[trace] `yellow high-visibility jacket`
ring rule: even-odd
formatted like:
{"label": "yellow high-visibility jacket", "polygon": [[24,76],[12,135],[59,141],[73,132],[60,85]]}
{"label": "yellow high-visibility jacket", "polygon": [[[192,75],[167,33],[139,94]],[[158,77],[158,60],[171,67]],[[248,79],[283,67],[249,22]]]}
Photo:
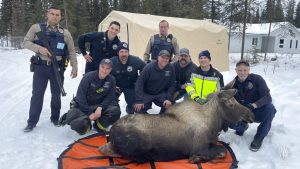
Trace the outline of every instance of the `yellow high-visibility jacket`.
{"label": "yellow high-visibility jacket", "polygon": [[205,75],[199,66],[191,75],[191,77],[185,89],[192,99],[193,99],[198,96],[203,99],[206,99],[206,96],[211,93],[214,92],[218,91],[222,88],[220,87],[224,87],[223,75],[218,71],[211,66],[211,67],[207,75]]}

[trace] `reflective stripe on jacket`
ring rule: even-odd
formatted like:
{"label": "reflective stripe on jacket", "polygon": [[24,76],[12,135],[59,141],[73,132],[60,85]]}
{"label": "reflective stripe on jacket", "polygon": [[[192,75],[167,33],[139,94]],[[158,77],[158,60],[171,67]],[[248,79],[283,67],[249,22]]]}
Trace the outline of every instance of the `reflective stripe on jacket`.
{"label": "reflective stripe on jacket", "polygon": [[218,77],[209,77],[200,75],[193,73],[192,73],[190,81],[191,81],[191,83],[187,83],[187,87],[185,88],[187,92],[191,97],[193,99],[197,96],[198,96],[205,99],[207,95],[213,92],[219,91],[221,87],[220,82],[220,78]]}

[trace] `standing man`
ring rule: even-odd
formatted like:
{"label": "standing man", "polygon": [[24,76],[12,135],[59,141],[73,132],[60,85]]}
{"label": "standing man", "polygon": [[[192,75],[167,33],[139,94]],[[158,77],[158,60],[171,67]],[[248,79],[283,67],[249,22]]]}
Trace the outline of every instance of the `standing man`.
{"label": "standing man", "polygon": [[115,99],[115,88],[116,82],[114,77],[110,73],[112,69],[112,63],[110,59],[103,59],[100,63],[98,71],[92,71],[86,74],[83,77],[79,85],[76,95],[74,99],[75,103],[71,108],[66,115],[62,116],[60,122],[63,124],[69,124],[73,130],[82,135],[87,133],[91,128],[91,122],[94,121],[93,126],[98,132],[104,134],[106,130],[106,128],[120,118],[121,113],[120,108],[118,104]]}
{"label": "standing man", "polygon": [[135,56],[129,55],[129,51],[128,44],[124,42],[123,42],[119,44],[118,49],[118,56],[115,56],[111,59],[113,64],[113,68],[111,73],[116,79],[116,83],[117,89],[119,94],[124,93],[125,100],[127,104],[126,108],[126,112],[129,114],[133,114],[134,112],[135,93],[134,90],[136,81],[141,71],[142,71],[146,64],[139,58]]}
{"label": "standing man", "polygon": [[[44,94],[47,87],[48,80],[50,81],[51,99],[51,121],[55,126],[59,126],[58,122],[60,114],[61,104],[61,91],[53,69],[50,57],[56,57],[59,64],[60,70],[60,75],[62,82],[64,79],[64,69],[65,64],[64,61],[68,58],[72,67],[71,73],[71,77],[74,78],[77,76],[77,60],[75,52],[75,49],[72,37],[70,33],[67,29],[60,27],[59,23],[61,19],[61,9],[54,7],[48,8],[47,17],[47,22],[45,23],[35,24],[31,26],[24,39],[24,47],[36,53],[33,57],[35,61],[31,63],[34,65],[33,76],[33,87],[29,113],[29,118],[27,121],[27,125],[24,130],[24,132],[28,132],[32,131],[38,122],[42,110]],[[41,31],[44,34],[48,41],[50,45],[50,49],[47,49],[37,37],[36,34]],[[53,51],[55,56],[51,56],[49,50]]]}
{"label": "standing man", "polygon": [[175,101],[176,100],[177,100],[183,97],[189,96],[188,95],[185,89],[187,85],[187,81],[190,79],[191,75],[191,74],[197,67],[197,65],[193,63],[190,56],[189,51],[187,48],[181,48],[179,52],[179,60],[173,63],[172,64],[175,70],[176,78],[176,91],[173,97]]}
{"label": "standing man", "polygon": [[[175,56],[173,59],[173,60],[177,60],[178,58],[177,59],[179,52],[179,46],[177,40],[172,34],[168,34],[169,27],[169,23],[165,20],[161,20],[159,24],[159,34],[152,35],[147,45],[146,50],[144,56],[144,62],[149,63],[150,61],[158,60],[157,59],[158,55],[161,50],[166,50],[170,53],[171,57],[170,61],[171,60],[172,60],[172,56],[175,55]],[[151,60],[150,59],[150,52],[151,54]]]}
{"label": "standing man", "polygon": [[186,90],[188,94],[189,94],[191,98],[200,104],[205,104],[206,102],[206,96],[211,93],[214,92],[218,91],[223,87],[224,87],[223,75],[210,64],[211,60],[211,56],[209,50],[205,50],[199,53],[199,62],[200,66],[192,72],[190,79],[186,87]]}
{"label": "standing man", "polygon": [[147,113],[147,110],[151,108],[152,102],[161,108],[160,113],[163,113],[168,108],[172,105],[175,88],[175,72],[173,66],[169,62],[170,58],[170,54],[167,50],[163,50],[159,53],[158,60],[150,63],[151,64],[146,65],[141,74],[138,78],[135,89],[136,98],[135,111],[142,113]]}
{"label": "standing man", "polygon": [[[112,21],[109,26],[107,31],[105,32],[91,32],[81,35],[78,39],[78,45],[81,52],[86,61],[85,73],[92,71],[97,70],[99,65],[100,61],[105,58],[110,58],[114,56],[117,56],[117,49],[118,45],[120,42],[119,38],[117,36],[120,31],[120,23],[116,21]],[[89,55],[84,44],[88,42],[90,46],[89,48],[90,50]]]}
{"label": "standing man", "polygon": [[[274,118],[276,111],[275,107],[272,103],[272,98],[270,94],[270,91],[265,81],[261,76],[256,74],[250,73],[250,64],[246,61],[242,60],[236,63],[236,70],[237,76],[228,84],[223,89],[228,89],[233,88],[238,90],[237,94],[233,97],[241,104],[251,109],[255,116],[255,121],[261,124],[257,127],[257,131],[252,142],[251,143],[249,149],[255,152],[259,150],[262,144],[263,140],[268,134],[270,130],[273,118]],[[240,123],[230,125],[230,128],[235,129],[237,135],[242,136],[248,128],[248,124],[244,121],[238,122]]]}

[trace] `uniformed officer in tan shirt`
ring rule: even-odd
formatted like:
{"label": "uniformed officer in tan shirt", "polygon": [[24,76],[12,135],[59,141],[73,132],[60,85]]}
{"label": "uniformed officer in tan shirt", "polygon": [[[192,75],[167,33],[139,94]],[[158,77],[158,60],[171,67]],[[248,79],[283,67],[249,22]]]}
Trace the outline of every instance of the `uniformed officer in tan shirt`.
{"label": "uniformed officer in tan shirt", "polygon": [[61,80],[63,82],[64,78],[65,62],[63,62],[67,59],[69,60],[72,67],[71,73],[71,77],[74,78],[77,76],[77,61],[74,44],[72,37],[70,33],[67,29],[60,27],[59,23],[61,19],[61,9],[54,7],[50,7],[47,12],[47,22],[43,23],[35,24],[31,26],[24,39],[24,47],[36,53],[31,59],[34,69],[32,69],[33,73],[33,87],[31,100],[29,114],[29,118],[27,121],[27,125],[24,130],[24,132],[31,132],[38,122],[42,110],[44,94],[47,87],[48,81],[50,81],[51,99],[51,113],[50,120],[55,126],[59,126],[58,120],[59,120],[61,105],[61,91],[52,66],[51,57],[55,57],[50,55],[49,49],[43,46],[42,42],[37,38],[36,33],[42,31],[49,43],[51,50],[54,54],[57,59],[58,63]]}

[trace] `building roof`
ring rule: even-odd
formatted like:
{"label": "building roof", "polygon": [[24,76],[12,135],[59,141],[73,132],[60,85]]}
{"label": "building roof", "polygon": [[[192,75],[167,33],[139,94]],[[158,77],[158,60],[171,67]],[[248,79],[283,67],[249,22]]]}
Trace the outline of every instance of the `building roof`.
{"label": "building roof", "polygon": [[[268,34],[270,23],[264,23],[262,24],[247,24],[246,27],[246,33],[249,34]],[[276,22],[271,24],[271,32],[272,32],[280,28],[291,28],[291,27],[295,28],[296,27],[288,22]],[[242,23],[241,26],[233,31],[234,32],[242,32],[243,27]]]}

